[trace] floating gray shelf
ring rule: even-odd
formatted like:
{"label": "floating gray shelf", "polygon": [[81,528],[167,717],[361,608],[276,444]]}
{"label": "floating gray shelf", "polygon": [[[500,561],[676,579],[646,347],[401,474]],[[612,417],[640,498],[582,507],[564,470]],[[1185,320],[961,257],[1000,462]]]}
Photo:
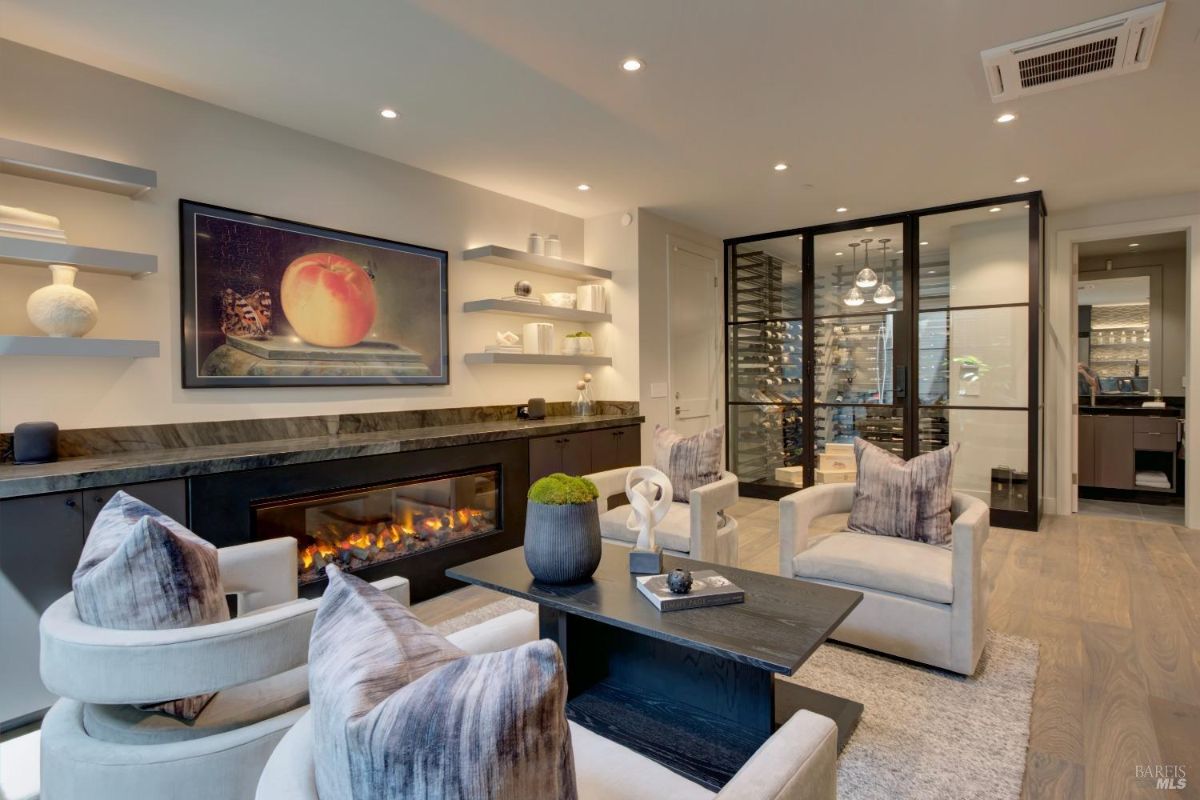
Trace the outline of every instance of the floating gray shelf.
{"label": "floating gray shelf", "polygon": [[157,259],[155,255],[110,250],[62,243],[12,237],[0,237],[0,262],[29,266],[44,266],[52,264],[64,264],[78,267],[82,271],[139,277],[157,272]]}
{"label": "floating gray shelf", "polygon": [[157,186],[157,173],[151,170],[19,141],[0,138],[0,172],[7,173],[112,193],[134,198]]}
{"label": "floating gray shelf", "polygon": [[469,364],[501,364],[603,366],[612,364],[611,357],[588,355],[571,356],[567,355],[548,355],[498,352],[496,353],[486,352],[484,353],[469,353],[465,355],[465,362]]}
{"label": "floating gray shelf", "polygon": [[585,265],[563,259],[532,254],[517,250],[496,245],[485,245],[464,251],[461,257],[465,260],[478,260],[511,268],[575,279],[580,281],[612,278],[612,272],[602,268]]}
{"label": "floating gray shelf", "polygon": [[105,358],[134,358],[159,357],[159,342],[155,340],[138,340],[83,338],[65,338],[41,336],[0,335],[0,356],[55,356]]}
{"label": "floating gray shelf", "polygon": [[579,322],[612,322],[611,314],[599,312],[549,306],[548,305],[497,299],[484,299],[464,302],[463,311],[469,313],[492,312]]}

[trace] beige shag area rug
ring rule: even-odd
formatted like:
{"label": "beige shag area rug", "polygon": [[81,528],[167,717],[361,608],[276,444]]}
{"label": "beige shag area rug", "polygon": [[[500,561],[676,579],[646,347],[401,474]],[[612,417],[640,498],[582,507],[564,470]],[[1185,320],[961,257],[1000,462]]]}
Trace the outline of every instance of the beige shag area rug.
{"label": "beige shag area rug", "polygon": [[863,703],[865,709],[857,730],[840,755],[838,765],[838,797],[865,800],[1000,800],[1020,798],[1028,746],[1031,705],[1038,662],[1037,642],[991,631],[977,673],[969,678],[837,644],[822,645],[790,681]]}
{"label": "beige shag area rug", "polygon": [[[992,631],[976,674],[969,678],[833,643],[821,647],[790,680],[812,688],[858,701],[866,707],[858,727],[838,759],[838,795],[841,800],[1002,800],[1020,798],[1028,743],[1031,705],[1038,662],[1038,644],[1030,640]],[[518,609],[537,610],[533,603],[509,597],[434,626],[443,635]]]}

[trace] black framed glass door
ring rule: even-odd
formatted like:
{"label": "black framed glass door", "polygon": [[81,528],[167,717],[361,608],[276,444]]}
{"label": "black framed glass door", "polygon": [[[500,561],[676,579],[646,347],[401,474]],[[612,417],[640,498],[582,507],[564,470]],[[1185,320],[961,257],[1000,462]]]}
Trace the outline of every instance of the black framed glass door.
{"label": "black framed glass door", "polygon": [[994,524],[1035,529],[1040,512],[1042,227],[1043,207],[1040,193],[1031,193],[726,240],[728,456],[746,496],[778,497],[814,483],[846,480],[823,455],[830,444],[846,444],[859,436],[906,458],[957,442],[955,488],[989,502]]}

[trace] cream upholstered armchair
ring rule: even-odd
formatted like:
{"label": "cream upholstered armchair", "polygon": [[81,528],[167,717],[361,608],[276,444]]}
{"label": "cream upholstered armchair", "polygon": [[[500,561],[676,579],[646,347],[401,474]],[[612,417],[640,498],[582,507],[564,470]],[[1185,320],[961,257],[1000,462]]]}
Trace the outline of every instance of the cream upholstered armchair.
{"label": "cream upholstered armchair", "polygon": [[831,635],[833,639],[967,675],[975,671],[985,643],[988,594],[991,588],[982,557],[989,530],[989,509],[983,501],[956,491],[952,503],[952,538],[948,548],[897,538],[843,531],[821,535],[811,530],[813,521],[818,517],[849,512],[854,496],[854,484],[829,484],[810,487],[780,499],[780,575],[849,588],[863,593],[863,601]]}
{"label": "cream upholstered armchair", "polygon": [[[656,541],[667,553],[714,563],[736,566],[738,561],[738,524],[724,512],[738,502],[738,477],[732,473],[724,472],[719,479],[691,491],[687,503],[673,502],[662,522],[655,527]],[[615,496],[624,498],[627,476],[633,466],[586,475],[598,488],[601,534],[604,539],[632,546],[636,542],[638,531],[629,529],[626,524],[631,509],[625,504],[609,508],[609,500]]]}
{"label": "cream upholstered armchair", "polygon": [[[318,600],[297,600],[297,542],[290,537],[219,549],[219,570],[226,593],[236,595],[238,616],[222,623],[167,630],[115,630],[88,625],[79,618],[72,593],[51,604],[41,618],[41,676],[48,690],[60,696],[42,723],[42,800],[123,800],[134,797],[171,798],[175,800],[252,799],[260,772],[278,741],[306,711],[308,643]],[[209,692],[218,692],[192,724],[135,707]],[[389,578],[375,584],[403,602],[408,600],[408,582],[402,578]]]}
{"label": "cream upholstered armchair", "polygon": [[[642,755],[573,722],[569,722],[579,800],[711,800],[836,800],[836,727],[830,719],[802,709],[773,734],[719,793],[714,793]],[[320,800],[315,777],[312,716],[306,714],[282,739],[262,773],[255,800]],[[536,638],[536,622],[530,612],[518,611],[446,637],[471,655],[511,647]],[[523,614],[530,618],[528,622],[511,618]]]}

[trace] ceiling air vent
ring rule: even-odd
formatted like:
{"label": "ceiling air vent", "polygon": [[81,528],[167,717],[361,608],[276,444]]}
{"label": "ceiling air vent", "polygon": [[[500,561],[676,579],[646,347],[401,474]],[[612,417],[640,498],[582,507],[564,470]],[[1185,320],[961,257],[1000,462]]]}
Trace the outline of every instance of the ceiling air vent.
{"label": "ceiling air vent", "polygon": [[1165,9],[1166,1],[984,51],[981,54],[992,102],[1008,101],[1026,95],[1147,68]]}

